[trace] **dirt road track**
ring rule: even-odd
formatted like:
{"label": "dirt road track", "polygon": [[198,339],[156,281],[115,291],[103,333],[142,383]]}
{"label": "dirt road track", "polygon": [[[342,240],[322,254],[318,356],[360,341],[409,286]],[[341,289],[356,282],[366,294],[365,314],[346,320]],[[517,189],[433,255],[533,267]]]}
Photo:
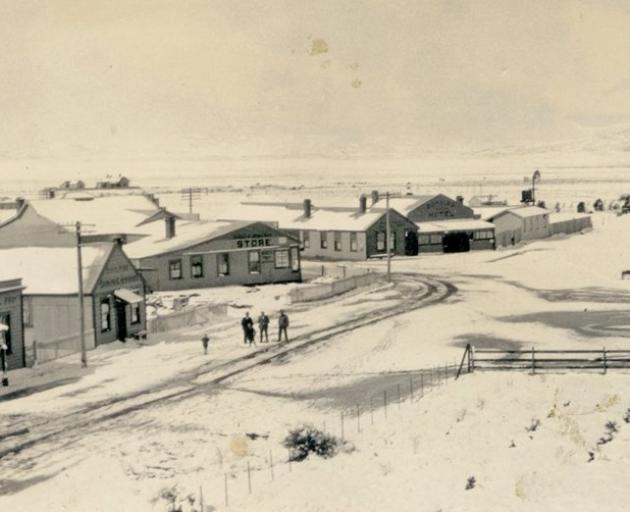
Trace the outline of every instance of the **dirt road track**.
{"label": "dirt road track", "polygon": [[[262,348],[243,356],[215,364],[209,363],[191,372],[166,381],[159,386],[107,400],[90,404],[79,410],[50,420],[35,422],[23,421],[7,432],[0,433],[0,460],[10,454],[21,452],[39,443],[63,437],[69,433],[81,430],[88,431],[95,426],[107,421],[159,404],[182,400],[200,393],[206,393],[218,384],[258,366],[286,356],[306,350],[313,345],[330,341],[335,337],[389,318],[444,301],[457,292],[457,288],[449,282],[413,273],[393,274],[393,280],[404,300],[395,306],[375,310],[366,315],[299,336],[287,344],[274,345]],[[401,285],[409,283],[422,285],[413,289]]]}

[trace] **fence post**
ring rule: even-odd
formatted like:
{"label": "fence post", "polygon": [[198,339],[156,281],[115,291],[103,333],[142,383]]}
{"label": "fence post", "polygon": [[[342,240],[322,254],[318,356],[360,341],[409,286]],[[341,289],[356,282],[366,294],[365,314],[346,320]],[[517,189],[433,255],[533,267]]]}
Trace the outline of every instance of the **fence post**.
{"label": "fence post", "polygon": [[270,450],[269,455],[270,465],[271,481],[275,480],[274,479],[273,460],[272,450]]}
{"label": "fence post", "polygon": [[424,396],[424,375],[421,371],[420,376],[421,394],[421,398],[425,397]]}
{"label": "fence post", "polygon": [[357,432],[359,433],[361,432],[360,419],[360,408],[359,404],[356,404],[357,425]]}
{"label": "fence post", "polygon": [[473,372],[474,374],[475,368],[475,357],[474,350],[475,350],[473,345],[471,345],[469,353],[469,362],[471,370],[471,372]]}
{"label": "fence post", "polygon": [[342,410],[340,414],[341,433],[341,439],[344,440],[344,413]]}
{"label": "fence post", "polygon": [[38,361],[37,358],[38,358],[37,353],[37,340],[34,340],[33,343],[33,354],[32,367],[36,366]]}
{"label": "fence post", "polygon": [[414,399],[414,393],[413,378],[413,374],[410,374],[409,378],[410,382],[410,403],[413,403]]}
{"label": "fence post", "polygon": [[383,393],[384,397],[384,413],[386,419],[387,417],[387,391],[386,389]]}
{"label": "fence post", "polygon": [[224,484],[225,502],[225,506],[228,507],[229,505],[228,485],[228,475],[226,472],[224,475]]}
{"label": "fence post", "polygon": [[445,384],[448,380],[448,365],[446,362],[444,365],[444,377]]}
{"label": "fence post", "polygon": [[251,473],[251,469],[249,461],[247,461],[247,466],[248,484],[248,491],[250,495],[252,492]]}
{"label": "fence post", "polygon": [[398,402],[398,408],[400,411],[401,403],[401,387],[400,383],[397,384]]}
{"label": "fence post", "polygon": [[370,397],[370,411],[371,421],[371,425],[374,425],[374,419],[373,402],[373,397]]}
{"label": "fence post", "polygon": [[605,375],[607,372],[607,354],[605,346],[603,349],[603,371]]}
{"label": "fence post", "polygon": [[203,512],[205,511],[204,499],[203,494],[202,486],[200,486],[199,492],[200,506],[200,510]]}
{"label": "fence post", "polygon": [[531,354],[531,371],[532,375],[535,374],[535,349],[532,345]]}

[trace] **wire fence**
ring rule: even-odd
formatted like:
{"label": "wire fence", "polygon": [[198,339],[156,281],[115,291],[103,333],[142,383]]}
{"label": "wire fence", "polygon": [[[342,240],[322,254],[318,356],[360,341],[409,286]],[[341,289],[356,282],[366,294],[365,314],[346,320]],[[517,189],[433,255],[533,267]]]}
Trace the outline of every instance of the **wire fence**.
{"label": "wire fence", "polygon": [[[377,390],[372,390],[364,399],[357,399],[352,405],[330,409],[318,417],[323,418],[320,423],[311,425],[324,433],[334,436],[341,444],[363,434],[375,426],[395,420],[403,415],[417,413],[415,406],[434,389],[442,387],[455,378],[459,365],[455,363],[448,363],[443,365],[404,372],[396,372],[392,374],[392,383]],[[299,470],[300,463],[294,459],[290,448],[280,447],[272,448],[261,454],[246,456],[233,465],[229,471],[218,472],[214,474],[212,480],[199,486],[199,492],[190,511],[223,510],[232,510],[240,500],[267,488],[269,484]],[[212,496],[212,507],[203,508],[208,496]],[[179,510],[175,507],[166,510]]]}

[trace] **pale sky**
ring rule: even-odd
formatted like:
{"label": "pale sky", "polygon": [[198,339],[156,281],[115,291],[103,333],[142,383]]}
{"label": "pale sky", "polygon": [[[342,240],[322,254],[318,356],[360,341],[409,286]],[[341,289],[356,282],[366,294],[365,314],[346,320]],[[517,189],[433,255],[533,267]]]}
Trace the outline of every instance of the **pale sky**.
{"label": "pale sky", "polygon": [[573,139],[608,126],[630,124],[630,2],[619,0],[470,1],[324,0],[311,1],[279,0],[242,1],[238,0],[0,0],[0,70],[0,159],[38,158],[165,159],[261,155],[411,154],[423,148],[457,149]]}

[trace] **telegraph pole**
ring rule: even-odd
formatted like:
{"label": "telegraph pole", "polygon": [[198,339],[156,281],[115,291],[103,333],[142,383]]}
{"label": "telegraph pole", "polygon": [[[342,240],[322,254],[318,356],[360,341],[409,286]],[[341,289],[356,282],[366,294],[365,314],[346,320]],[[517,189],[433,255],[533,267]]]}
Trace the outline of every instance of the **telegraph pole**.
{"label": "telegraph pole", "polygon": [[85,338],[84,298],[83,291],[82,262],[81,239],[81,222],[77,221],[75,225],[76,238],[77,256],[78,278],[78,291],[80,323],[80,334],[81,356],[81,364],[83,368],[87,367],[87,360]]}
{"label": "telegraph pole", "polygon": [[391,283],[391,253],[390,240],[391,236],[390,215],[390,193],[389,190],[386,194],[386,240],[387,262],[387,281]]}

